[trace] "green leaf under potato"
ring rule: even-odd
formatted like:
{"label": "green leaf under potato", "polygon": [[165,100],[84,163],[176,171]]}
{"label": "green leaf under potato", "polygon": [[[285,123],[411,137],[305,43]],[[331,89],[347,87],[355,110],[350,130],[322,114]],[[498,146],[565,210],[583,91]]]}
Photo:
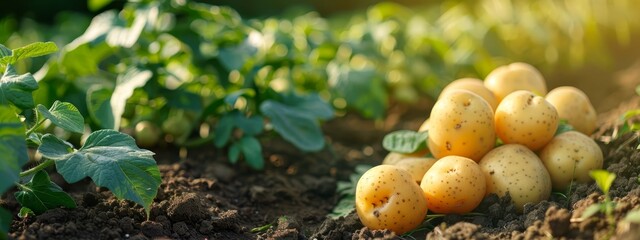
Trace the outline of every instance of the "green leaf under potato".
{"label": "green leaf under potato", "polygon": [[31,74],[27,73],[19,76],[14,66],[10,64],[7,67],[3,75],[0,79],[0,104],[5,105],[10,103],[23,110],[33,108],[35,106],[32,94],[34,90],[38,89],[38,84]]}
{"label": "green leaf under potato", "polygon": [[21,206],[31,209],[35,214],[40,214],[50,209],[56,208],[61,206],[69,208],[75,208],[76,204],[74,200],[57,185],[51,181],[46,171],[38,171],[28,184],[23,185],[19,185],[19,189],[22,190],[15,193],[16,200],[19,202]]}
{"label": "green leaf under potato", "polygon": [[409,154],[417,152],[426,148],[427,146],[428,132],[417,132],[409,130],[400,130],[387,134],[383,139],[382,145],[385,149],[389,151],[394,152],[405,154]]}
{"label": "green leaf under potato", "polygon": [[73,183],[79,181],[86,177],[90,177],[96,185],[108,188],[119,198],[131,200],[142,205],[149,214],[151,204],[156,195],[161,182],[160,173],[153,156],[153,152],[137,147],[133,138],[127,135],[114,130],[105,129],[94,132],[87,138],[84,146],[75,152],[68,154],[66,158],[55,162],[58,171],[68,183]]}
{"label": "green leaf under potato", "polygon": [[8,106],[0,105],[0,153],[2,153],[2,157],[0,157],[0,195],[12,186],[13,186],[15,181],[18,180],[21,167],[28,161],[27,148],[25,140],[25,128],[13,109]]}
{"label": "green leaf under potato", "polygon": [[38,105],[37,108],[38,112],[57,126],[71,132],[80,133],[84,133],[84,118],[78,110],[73,104],[65,102],[55,101],[49,110],[44,105]]}

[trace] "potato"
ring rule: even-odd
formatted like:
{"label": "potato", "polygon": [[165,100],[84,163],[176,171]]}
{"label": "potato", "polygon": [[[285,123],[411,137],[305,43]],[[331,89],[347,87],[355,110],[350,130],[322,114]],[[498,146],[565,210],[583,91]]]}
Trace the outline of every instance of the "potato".
{"label": "potato", "polygon": [[433,158],[421,157],[409,157],[401,159],[393,165],[400,167],[404,169],[410,173],[414,181],[420,184],[423,177],[428,170],[437,160]]}
{"label": "potato", "polygon": [[552,188],[551,179],[548,172],[538,156],[526,147],[518,144],[508,144],[495,148],[484,156],[479,163],[479,165],[485,176],[487,184],[487,194],[494,193],[501,197],[509,193],[516,208],[519,212],[523,212],[523,208],[526,203],[536,203],[549,198]]}
{"label": "potato", "polygon": [[600,148],[593,139],[577,131],[569,131],[564,133],[560,134],[555,137],[543,148],[539,154],[540,158],[548,171],[551,177],[553,189],[560,191],[566,190],[570,185],[572,181],[583,183],[589,182],[592,180],[588,173],[592,170],[603,168],[603,154]]}
{"label": "potato", "polygon": [[441,158],[446,156],[455,155],[471,158],[475,161],[479,161],[481,157],[493,148],[495,144],[495,134],[493,116],[493,111],[487,102],[478,95],[466,90],[452,90],[437,101],[432,109],[429,121],[429,130],[428,147],[430,151],[435,158]]}
{"label": "potato", "polygon": [[547,89],[544,77],[542,75],[536,68],[526,63],[517,62],[505,66],[501,66],[495,69],[486,76],[484,83],[486,88],[493,92],[499,104],[507,95],[518,90],[528,90],[538,95],[543,96],[547,93]]}
{"label": "potato", "polygon": [[553,137],[557,129],[559,122],[558,114],[554,107],[543,98],[529,91],[519,90],[508,95],[498,106],[495,113],[495,127],[496,133],[501,140],[507,144],[511,143],[524,145],[534,151],[538,150],[545,146]]}
{"label": "potato", "polygon": [[571,86],[562,86],[564,87],[559,87],[552,90],[546,95],[545,99],[556,108],[560,119],[564,119],[578,131],[588,135],[592,134],[595,130],[597,126],[597,114],[587,95],[579,89]]}
{"label": "potato", "polygon": [[428,117],[421,125],[418,130],[418,132],[428,131],[429,127],[429,121],[430,121]]}
{"label": "potato", "polygon": [[469,158],[457,156],[448,156],[438,160],[426,173],[423,178],[420,186],[424,192],[428,207],[432,212],[447,214],[452,213],[461,214],[470,212],[478,206],[484,197],[486,192],[486,183],[484,174],[476,162]]}
{"label": "potato", "polygon": [[356,186],[355,204],[357,213],[362,223],[367,227],[371,229],[388,229],[393,231],[398,235],[413,229],[421,224],[427,212],[427,204],[419,185],[415,184],[410,173],[399,167],[390,165],[380,165],[370,169],[362,175]]}
{"label": "potato", "polygon": [[449,91],[456,89],[461,89],[470,91],[478,95],[484,99],[491,107],[494,111],[498,104],[498,102],[493,92],[486,88],[482,80],[474,78],[462,78],[453,81],[446,86],[441,92],[440,96],[444,95]]}

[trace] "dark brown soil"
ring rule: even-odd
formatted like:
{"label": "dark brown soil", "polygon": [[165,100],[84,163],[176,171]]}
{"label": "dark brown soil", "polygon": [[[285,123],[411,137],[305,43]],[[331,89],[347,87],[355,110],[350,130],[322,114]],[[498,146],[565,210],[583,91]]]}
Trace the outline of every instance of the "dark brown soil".
{"label": "dark brown soil", "polygon": [[[428,218],[423,225],[410,234],[399,236],[390,231],[370,230],[363,226],[355,213],[336,219],[327,217],[339,199],[336,193],[337,181],[347,181],[358,164],[378,164],[387,153],[379,144],[385,133],[395,129],[416,129],[424,117],[418,113],[428,112],[432,103],[426,100],[415,107],[393,106],[388,118],[381,122],[366,121],[355,115],[348,115],[324,124],[329,146],[319,153],[305,153],[277,138],[263,138],[264,157],[267,162],[265,171],[253,171],[243,164],[231,165],[223,152],[210,147],[189,150],[186,158],[180,159],[178,149],[166,148],[154,149],[161,171],[163,181],[148,220],[142,208],[128,201],[117,200],[109,191],[99,188],[87,181],[70,185],[63,182],[59,176],[53,174],[51,178],[73,195],[79,207],[75,209],[53,209],[38,216],[21,219],[16,217],[10,230],[9,238],[22,239],[399,239],[585,239],[602,239],[611,233],[615,239],[634,239],[640,236],[640,226],[621,221],[629,211],[640,207],[640,151],[636,150],[638,140],[629,140],[633,135],[626,135],[608,143],[600,142],[605,158],[605,168],[618,175],[610,193],[616,204],[614,215],[616,224],[610,232],[605,216],[598,214],[582,221],[580,217],[585,208],[604,199],[595,184],[575,184],[567,198],[556,193],[547,201],[526,206],[522,215],[516,212],[508,197],[500,198],[494,195],[486,197],[473,214]],[[16,214],[20,209],[11,192],[3,195],[0,205]],[[602,122],[603,130],[595,137],[605,141],[617,125],[610,122]],[[608,114],[615,118],[624,110],[637,107],[639,102],[636,98],[631,104],[622,105],[622,110]]]}

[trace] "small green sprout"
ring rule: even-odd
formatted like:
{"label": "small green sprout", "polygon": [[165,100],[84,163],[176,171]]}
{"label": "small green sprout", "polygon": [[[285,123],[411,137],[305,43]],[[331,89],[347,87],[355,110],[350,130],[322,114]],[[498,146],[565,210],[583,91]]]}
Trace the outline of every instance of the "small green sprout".
{"label": "small green sprout", "polygon": [[616,177],[616,173],[611,173],[605,170],[592,170],[589,175],[595,180],[597,185],[601,189],[605,196],[605,201],[601,203],[594,204],[586,208],[583,213],[581,217],[582,220],[586,219],[590,217],[599,212],[605,214],[607,221],[609,225],[609,231],[607,235],[604,239],[609,239],[612,235],[615,229],[615,218],[613,214],[613,210],[615,209],[615,202],[612,201],[609,195],[609,190]]}

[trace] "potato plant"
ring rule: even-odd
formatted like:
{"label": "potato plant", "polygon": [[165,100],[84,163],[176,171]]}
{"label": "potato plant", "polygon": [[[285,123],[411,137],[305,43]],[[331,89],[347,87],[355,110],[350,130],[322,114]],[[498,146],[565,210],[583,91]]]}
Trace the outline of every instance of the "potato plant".
{"label": "potato plant", "polygon": [[[134,139],[128,135],[109,129],[99,130],[89,134],[83,145],[77,149],[70,143],[50,133],[41,133],[40,127],[47,119],[61,129],[81,135],[85,129],[84,117],[72,103],[56,101],[48,108],[35,102],[31,93],[40,86],[31,73],[19,74],[14,65],[18,60],[49,54],[57,51],[56,45],[50,42],[44,43],[39,42],[11,50],[0,44],[0,69],[5,70],[0,80],[0,119],[0,149],[4,155],[0,160],[0,194],[16,186],[15,198],[22,207],[21,214],[40,214],[50,209],[59,207],[76,208],[76,202],[48,177],[47,168],[55,164],[57,172],[69,183],[75,183],[89,176],[97,186],[108,188],[117,198],[131,200],[143,206],[148,217],[150,213],[150,208],[161,182],[159,170],[153,157],[154,153],[137,147]],[[23,166],[35,159],[28,159],[28,149],[34,149],[42,156],[42,160],[35,162],[35,166],[23,171]],[[11,216],[4,214],[4,210],[0,209],[1,230],[11,221]]]}

